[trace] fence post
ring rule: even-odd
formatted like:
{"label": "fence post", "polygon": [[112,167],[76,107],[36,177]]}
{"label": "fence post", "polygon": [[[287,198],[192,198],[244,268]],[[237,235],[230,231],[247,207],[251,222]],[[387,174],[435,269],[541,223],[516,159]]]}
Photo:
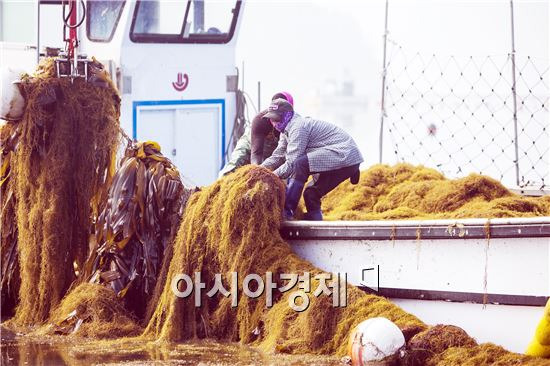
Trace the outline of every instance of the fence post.
{"label": "fence post", "polygon": [[513,105],[514,134],[515,152],[516,183],[518,187],[520,184],[519,160],[518,143],[518,136],[517,113],[517,102],[516,79],[515,52],[514,20],[513,1],[514,0],[510,0],[511,27],[511,44],[512,48],[511,52],[512,72],[512,83]]}
{"label": "fence post", "polygon": [[262,110],[261,109],[261,83],[262,82],[258,81],[257,88],[258,107],[258,111]]}
{"label": "fence post", "polygon": [[385,86],[387,70],[386,61],[386,52],[388,29],[388,0],[386,0],[385,5],[385,26],[384,35],[383,58],[382,85],[381,96],[381,117],[380,122],[379,145],[379,163],[382,163],[383,155],[383,134],[384,128],[385,106]]}

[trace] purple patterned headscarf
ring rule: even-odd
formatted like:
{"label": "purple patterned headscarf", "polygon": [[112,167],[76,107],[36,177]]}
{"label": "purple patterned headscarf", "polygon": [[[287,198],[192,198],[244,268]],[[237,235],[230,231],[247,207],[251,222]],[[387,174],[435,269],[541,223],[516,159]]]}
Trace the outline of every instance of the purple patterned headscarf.
{"label": "purple patterned headscarf", "polygon": [[278,131],[282,133],[285,129],[295,113],[292,111],[287,111],[281,116],[281,120],[279,122],[273,123],[274,128]]}

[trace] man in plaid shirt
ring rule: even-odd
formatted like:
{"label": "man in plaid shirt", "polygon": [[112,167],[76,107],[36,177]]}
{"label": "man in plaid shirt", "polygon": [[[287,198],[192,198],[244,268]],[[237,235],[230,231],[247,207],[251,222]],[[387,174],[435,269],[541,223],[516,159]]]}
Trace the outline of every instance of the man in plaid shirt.
{"label": "man in plaid shirt", "polygon": [[[279,132],[274,130],[268,119],[263,117],[268,111],[268,109],[257,114],[254,118],[251,123],[247,123],[244,133],[239,139],[227,163],[219,173],[219,178],[246,164],[261,164],[265,158],[269,157],[275,149],[278,143],[279,137]],[[279,98],[285,99],[293,106],[294,102],[291,94],[285,91],[276,93],[272,98],[272,101]]]}
{"label": "man in plaid shirt", "polygon": [[352,137],[343,130],[335,125],[308,117],[304,118],[294,112],[293,108],[285,99],[275,99],[269,107],[268,113],[264,115],[281,134],[278,145],[273,154],[261,164],[272,171],[282,179],[290,178],[287,186],[284,213],[285,219],[292,219],[306,181],[310,175],[314,174],[318,175],[303,193],[307,211],[304,218],[311,220],[322,220],[321,203],[321,198],[332,190],[342,182],[349,178],[355,185],[359,179],[359,166],[363,159],[361,154]]}

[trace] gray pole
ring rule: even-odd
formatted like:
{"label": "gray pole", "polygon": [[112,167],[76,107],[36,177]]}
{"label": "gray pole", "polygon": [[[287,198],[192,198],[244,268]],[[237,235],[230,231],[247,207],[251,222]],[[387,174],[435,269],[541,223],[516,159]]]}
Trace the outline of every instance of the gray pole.
{"label": "gray pole", "polygon": [[243,75],[241,79],[241,89],[243,92],[244,94],[244,59],[243,62],[243,66],[242,75]]}
{"label": "gray pole", "polygon": [[260,100],[261,102],[261,83],[262,82],[258,81],[258,89],[257,93],[258,97],[258,111],[262,110],[261,109]]}
{"label": "gray pole", "polygon": [[[3,30],[3,26],[0,26],[0,41],[5,41],[4,39]],[[0,18],[4,17],[3,16],[3,1],[0,1]]]}
{"label": "gray pole", "polygon": [[37,66],[40,61],[40,0],[37,0],[37,23],[36,21],[37,27],[37,38],[36,42],[37,46]]}
{"label": "gray pole", "polygon": [[386,75],[387,71],[386,66],[386,52],[388,29],[388,0],[386,0],[385,7],[385,27],[384,36],[383,59],[382,86],[381,95],[381,115],[380,122],[379,145],[379,163],[382,163],[383,155],[383,134],[384,128],[385,106],[385,93]]}
{"label": "gray pole", "polygon": [[519,187],[520,183],[519,160],[518,141],[518,135],[517,112],[517,102],[516,79],[515,52],[514,20],[513,1],[514,0],[510,0],[511,22],[511,41],[512,49],[511,53],[512,69],[512,79],[513,107],[514,133],[515,155],[516,181],[516,183]]}

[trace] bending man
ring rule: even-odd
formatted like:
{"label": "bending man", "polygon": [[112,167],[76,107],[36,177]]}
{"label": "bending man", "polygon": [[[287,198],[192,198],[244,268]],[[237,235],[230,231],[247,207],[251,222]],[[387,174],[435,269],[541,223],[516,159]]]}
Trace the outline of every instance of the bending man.
{"label": "bending man", "polygon": [[273,154],[261,164],[272,171],[282,179],[290,178],[287,185],[284,212],[285,219],[292,219],[306,181],[310,175],[319,173],[317,178],[304,190],[304,199],[307,210],[304,219],[315,220],[322,220],[321,203],[321,198],[348,178],[355,184],[359,181],[359,166],[363,159],[361,154],[352,137],[343,130],[335,125],[308,117],[304,118],[294,112],[292,105],[282,98],[273,101],[264,117],[269,119],[274,128],[281,133],[278,145]]}

